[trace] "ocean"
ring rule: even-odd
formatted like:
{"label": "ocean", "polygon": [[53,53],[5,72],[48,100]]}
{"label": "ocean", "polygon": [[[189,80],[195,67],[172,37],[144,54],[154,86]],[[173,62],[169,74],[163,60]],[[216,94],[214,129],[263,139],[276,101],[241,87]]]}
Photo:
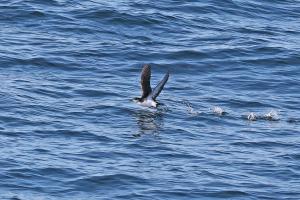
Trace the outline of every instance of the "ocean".
{"label": "ocean", "polygon": [[[96,199],[157,200],[228,199],[232,200],[281,199],[300,200],[300,1],[296,0],[214,0],[202,1],[186,0],[160,1],[134,0],[88,1],[71,0],[2,0],[0,4],[0,152],[0,200],[92,200]],[[144,63],[152,67],[152,88],[160,81],[166,72],[170,71],[170,77],[158,99],[158,108],[143,107],[133,102],[132,98],[141,96],[140,74]]]}

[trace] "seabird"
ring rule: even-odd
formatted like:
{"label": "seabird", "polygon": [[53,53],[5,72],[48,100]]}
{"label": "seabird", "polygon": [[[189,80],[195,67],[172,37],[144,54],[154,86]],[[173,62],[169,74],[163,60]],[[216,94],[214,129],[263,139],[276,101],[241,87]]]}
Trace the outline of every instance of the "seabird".
{"label": "seabird", "polygon": [[150,65],[144,65],[141,74],[141,84],[142,94],[141,98],[140,98],[137,97],[133,99],[139,104],[143,106],[152,107],[157,107],[157,104],[156,99],[159,95],[167,81],[168,81],[169,75],[169,71],[166,73],[164,77],[159,83],[152,91],[150,83],[151,75],[151,69]]}

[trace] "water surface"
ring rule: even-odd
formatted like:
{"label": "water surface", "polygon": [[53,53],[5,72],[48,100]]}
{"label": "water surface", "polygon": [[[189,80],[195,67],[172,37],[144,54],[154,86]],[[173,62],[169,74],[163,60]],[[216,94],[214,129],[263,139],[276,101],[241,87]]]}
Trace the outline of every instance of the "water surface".
{"label": "water surface", "polygon": [[[3,82],[0,86],[0,195],[1,199],[27,200],[86,199],[188,199],[300,199],[300,109],[300,27],[299,1],[293,0],[286,1],[230,0],[198,2],[194,1],[163,1],[157,2],[145,1],[83,1],[49,0],[45,1],[11,0],[2,2],[0,6],[0,78]],[[164,90],[158,99],[161,105],[158,109],[143,108],[133,103],[131,99],[140,95],[139,77],[142,65],[146,63],[152,65],[152,83],[153,87],[169,69],[171,76]],[[251,122],[246,118],[252,112],[258,119]],[[217,111],[225,111],[221,116]]]}

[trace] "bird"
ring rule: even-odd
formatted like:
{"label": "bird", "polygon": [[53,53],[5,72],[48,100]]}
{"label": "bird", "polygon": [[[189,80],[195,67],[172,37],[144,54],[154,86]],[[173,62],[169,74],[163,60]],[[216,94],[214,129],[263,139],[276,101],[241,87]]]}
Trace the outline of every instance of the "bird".
{"label": "bird", "polygon": [[146,64],[143,67],[141,74],[141,83],[142,95],[139,99],[139,97],[134,98],[134,101],[139,104],[143,106],[149,107],[153,107],[157,108],[158,103],[157,103],[156,99],[159,95],[164,87],[169,78],[169,71],[167,71],[167,72],[163,78],[153,90],[152,90],[150,82],[151,76],[151,69],[150,65]]}

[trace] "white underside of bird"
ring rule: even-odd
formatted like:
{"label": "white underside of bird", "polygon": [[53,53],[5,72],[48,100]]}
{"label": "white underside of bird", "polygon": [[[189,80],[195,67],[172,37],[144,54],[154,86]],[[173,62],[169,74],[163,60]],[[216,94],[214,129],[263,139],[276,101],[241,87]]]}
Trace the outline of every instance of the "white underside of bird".
{"label": "white underside of bird", "polygon": [[155,101],[151,98],[149,98],[145,99],[145,100],[141,102],[142,101],[136,101],[137,103],[138,104],[142,106],[149,107],[155,107],[156,109],[157,105],[157,102]]}

